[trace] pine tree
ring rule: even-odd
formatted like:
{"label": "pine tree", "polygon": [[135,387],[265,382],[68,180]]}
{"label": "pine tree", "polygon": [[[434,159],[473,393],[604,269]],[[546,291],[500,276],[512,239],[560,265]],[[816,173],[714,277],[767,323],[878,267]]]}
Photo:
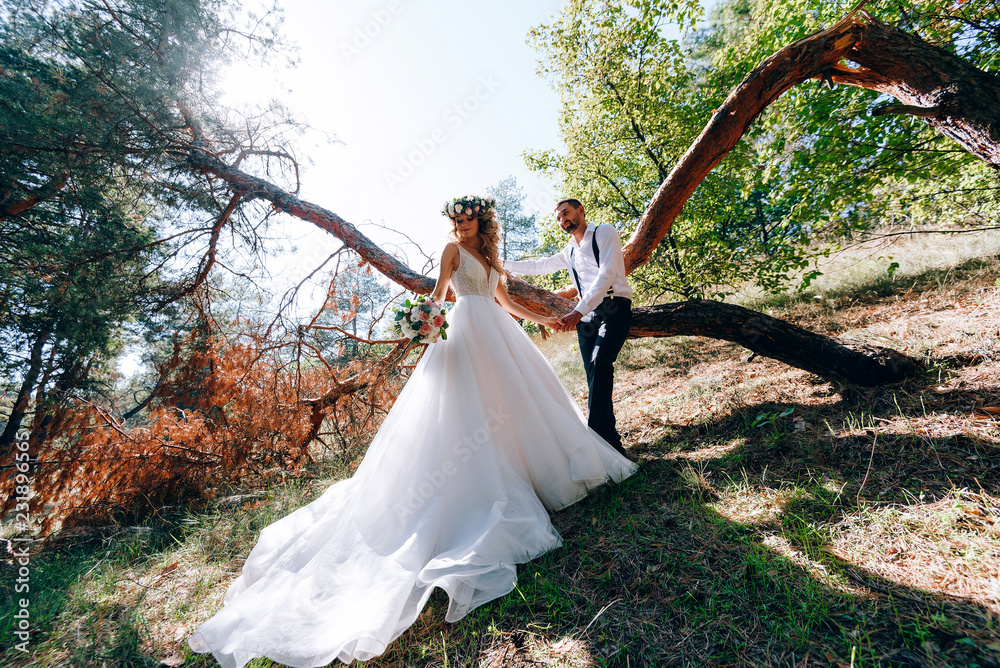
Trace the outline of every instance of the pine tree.
{"label": "pine tree", "polygon": [[519,187],[515,177],[511,175],[501,180],[494,186],[487,188],[487,194],[493,197],[496,201],[497,218],[502,231],[500,254],[502,260],[516,260],[537,247],[536,214],[528,215],[524,213],[523,206],[525,195],[523,189]]}
{"label": "pine tree", "polygon": [[11,0],[0,6],[0,379],[7,422],[0,437],[0,455],[11,447],[13,436],[31,411],[70,392],[92,392],[96,373],[111,366],[126,329],[201,285],[214,263],[222,229],[228,227],[243,249],[260,252],[261,215],[244,216],[245,198],[184,168],[186,151],[193,145],[221,153],[242,153],[243,141],[255,145],[245,158],[265,171],[281,152],[281,121],[242,125],[231,131],[232,112],[218,108],[212,84],[227,60],[270,51],[275,44],[270,15],[258,18],[260,28],[240,46],[225,2],[130,0],[113,6],[79,0],[57,3]]}

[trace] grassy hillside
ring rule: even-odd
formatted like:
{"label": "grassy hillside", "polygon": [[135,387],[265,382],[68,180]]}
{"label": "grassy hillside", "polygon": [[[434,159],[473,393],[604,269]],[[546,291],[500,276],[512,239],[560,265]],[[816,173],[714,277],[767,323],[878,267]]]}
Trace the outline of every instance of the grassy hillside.
{"label": "grassy hillside", "polygon": [[[966,260],[984,248],[937,245],[915,254],[928,262],[885,274],[886,261],[843,256],[835,276],[801,299],[757,300],[755,306],[817,331],[895,347],[928,362],[927,376],[902,385],[862,391],[841,388],[728,343],[690,338],[630,342],[618,364],[616,403],[627,446],[642,459],[641,473],[553,516],[566,546],[520,569],[518,589],[454,624],[444,623],[445,599],[438,593],[413,627],[369,666],[1000,666],[1000,256]],[[4,650],[5,666],[212,666],[212,660],[189,652],[184,638],[216,609],[261,528],[316,496],[333,480],[349,475],[351,463],[341,463],[315,477],[251,495],[234,493],[208,512],[191,514],[168,508],[143,526],[98,528],[62,536],[31,561],[32,653]],[[585,392],[573,336],[559,335],[539,343],[575,395]],[[11,638],[15,565],[9,560],[0,572],[4,583],[0,637]]]}

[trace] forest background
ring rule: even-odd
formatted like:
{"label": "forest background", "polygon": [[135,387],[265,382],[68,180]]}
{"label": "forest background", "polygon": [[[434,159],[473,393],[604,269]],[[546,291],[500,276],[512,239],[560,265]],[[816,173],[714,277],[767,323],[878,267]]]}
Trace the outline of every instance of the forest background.
{"label": "forest background", "polygon": [[[10,0],[1,7],[0,35],[0,390],[6,423],[0,439],[0,456],[13,463],[16,444],[27,441],[33,486],[27,533],[45,536],[80,525],[134,522],[167,506],[197,509],[237,487],[250,488],[357,460],[405,379],[417,353],[391,335],[386,314],[401,288],[379,276],[351,244],[338,244],[282,295],[267,290],[268,274],[289,230],[274,201],[260,198],[261,181],[295,196],[307,178],[309,126],[274,99],[251,106],[227,103],[220,85],[230,67],[295,61],[278,7],[255,14],[228,2],[159,1],[45,3]],[[754,302],[772,294],[806,294],[821,275],[824,259],[873,240],[934,232],[969,234],[994,228],[1000,201],[996,167],[940,134],[914,109],[900,108],[888,96],[825,80],[795,86],[767,108],[723,161],[703,180],[653,253],[630,277],[643,305],[671,299]],[[810,1],[732,0],[718,3],[707,17],[700,2],[567,2],[528,33],[542,77],[559,93],[558,147],[524,147],[525,166],[558,189],[585,201],[590,222],[615,224],[625,239],[636,229],[659,187],[733,89],[770,53],[840,21],[854,4]],[[987,0],[909,2],[887,0],[866,6],[873,18],[913,34],[995,77],[1000,59],[1000,8]],[[549,215],[540,215],[515,178],[479,185],[500,195],[511,254],[546,254],[565,242]],[[380,244],[422,273],[433,273],[434,256],[397,230],[399,240]],[[317,201],[312,209],[294,202],[299,219],[351,240],[354,226],[316,211],[337,201]],[[139,346],[145,370],[123,378],[118,367],[126,348]],[[887,279],[905,267],[906,257],[877,251]],[[223,167],[246,173],[260,182],[227,182]],[[542,289],[566,288],[567,276],[538,280]],[[3,463],[5,485],[25,472]],[[4,510],[18,510],[18,495],[11,494]]]}
{"label": "forest background", "polygon": [[[267,290],[275,253],[286,248],[287,223],[248,184],[234,186],[199,164],[193,149],[293,195],[301,190],[308,125],[274,100],[237,108],[225,105],[219,79],[233,68],[294,60],[276,8],[259,15],[222,3],[183,2],[46,4],[11,2],[4,7],[3,40],[4,203],[0,364],[7,424],[0,438],[0,452],[9,452],[19,427],[29,424],[33,443],[49,452],[47,500],[95,517],[126,511],[153,487],[166,499],[199,498],[223,479],[302,465],[317,445],[342,453],[361,446],[400,383],[398,345],[388,342],[384,314],[393,292],[346,243],[318,259],[283,297]],[[640,302],[653,303],[671,297],[723,300],[748,289],[771,293],[805,290],[820,273],[818,260],[868,237],[905,230],[990,228],[999,202],[994,168],[934,130],[920,115],[893,112],[887,96],[851,87],[813,83],[793,88],[771,105],[721,163],[702,181],[647,262],[630,274]],[[528,34],[541,74],[559,94],[561,147],[526,149],[525,164],[585,202],[591,223],[611,223],[629,237],[662,182],[736,84],[769,54],[841,19],[851,8],[839,2],[721,2],[706,21],[700,3],[689,2],[570,3]],[[996,4],[989,2],[881,2],[870,9],[905,31],[915,31],[985,72],[995,71],[998,57]],[[549,215],[534,223],[516,179],[481,186],[501,195],[511,252],[549,253],[564,241]],[[77,474],[123,447],[152,452],[148,474],[101,479]],[[127,343],[142,350],[146,371],[122,379],[117,367]],[[433,273],[433,251],[410,244],[425,255],[421,272]],[[83,476],[104,492],[87,491],[69,482]],[[558,274],[538,284],[550,289],[569,282]],[[890,277],[903,259],[885,258]],[[298,296],[312,289],[308,314]],[[399,243],[382,242],[390,255]]]}

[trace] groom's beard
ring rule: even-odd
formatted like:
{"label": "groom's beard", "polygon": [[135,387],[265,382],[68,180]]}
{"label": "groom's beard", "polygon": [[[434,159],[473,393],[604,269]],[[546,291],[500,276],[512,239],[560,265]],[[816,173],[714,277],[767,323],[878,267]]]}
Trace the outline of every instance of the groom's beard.
{"label": "groom's beard", "polygon": [[579,226],[579,222],[569,222],[568,224],[562,227],[563,231],[568,234],[572,234]]}

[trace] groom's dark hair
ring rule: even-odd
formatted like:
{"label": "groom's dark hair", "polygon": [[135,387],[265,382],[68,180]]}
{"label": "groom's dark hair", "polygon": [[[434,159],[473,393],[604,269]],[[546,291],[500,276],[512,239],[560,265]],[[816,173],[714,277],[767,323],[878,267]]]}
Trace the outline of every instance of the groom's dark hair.
{"label": "groom's dark hair", "polygon": [[568,198],[560,201],[556,205],[555,209],[557,209],[563,204],[567,203],[571,205],[575,209],[582,207],[582,203],[578,200],[574,198]]}

